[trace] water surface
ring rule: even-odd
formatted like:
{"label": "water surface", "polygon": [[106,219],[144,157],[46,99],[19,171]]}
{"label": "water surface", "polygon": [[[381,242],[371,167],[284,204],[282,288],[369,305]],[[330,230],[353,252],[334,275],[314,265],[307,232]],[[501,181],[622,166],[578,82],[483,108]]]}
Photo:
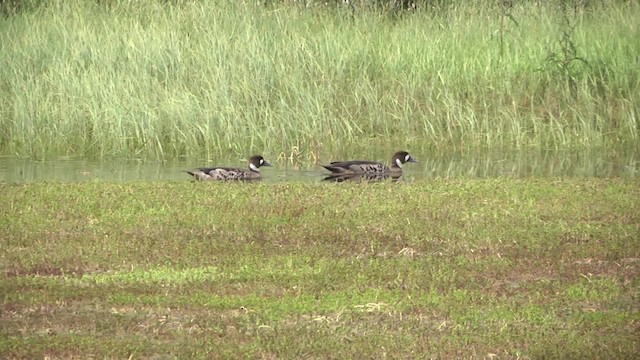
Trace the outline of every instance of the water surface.
{"label": "water surface", "polygon": [[[404,179],[464,177],[472,178],[511,177],[515,178],[534,177],[638,177],[640,173],[640,159],[636,150],[620,151],[609,150],[571,151],[492,151],[470,152],[445,151],[434,153],[411,152],[413,156],[418,159],[420,164],[406,164]],[[202,159],[183,159],[160,162],[148,161],[106,160],[101,161],[67,158],[55,158],[44,160],[21,159],[14,157],[0,157],[0,182],[74,181],[102,180],[113,181],[188,181],[192,178],[184,172],[197,167],[226,166],[247,167],[241,156],[218,160],[214,162]],[[266,156],[275,166],[271,168],[263,168],[264,182],[303,181],[319,181],[329,173],[318,164],[306,164],[296,166],[287,160],[279,160]],[[349,157],[342,156],[328,157],[322,162],[353,159],[367,159],[388,162],[389,152],[372,153]]]}

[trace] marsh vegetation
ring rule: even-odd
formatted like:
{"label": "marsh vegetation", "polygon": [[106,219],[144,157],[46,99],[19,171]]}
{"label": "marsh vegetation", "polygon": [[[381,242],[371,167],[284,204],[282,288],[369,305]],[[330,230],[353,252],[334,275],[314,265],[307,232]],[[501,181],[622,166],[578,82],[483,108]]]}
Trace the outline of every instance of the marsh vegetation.
{"label": "marsh vegetation", "polygon": [[387,12],[361,8],[354,13],[346,6],[300,6],[293,2],[251,2],[229,1],[52,1],[0,18],[0,153],[45,159],[48,155],[158,159],[180,156],[206,157],[264,153],[273,158],[283,155],[309,163],[336,153],[362,153],[378,147],[407,148],[416,152],[436,148],[562,148],[637,147],[639,123],[639,6],[634,2],[576,2],[575,6],[561,6],[562,2],[517,1],[509,9],[492,2],[445,2],[392,16]]}
{"label": "marsh vegetation", "polygon": [[[418,9],[335,5],[290,1],[0,1],[0,155],[16,156],[16,166],[0,166],[0,358],[422,358],[635,358],[640,351],[638,336],[640,279],[640,189],[637,160],[640,98],[640,8],[633,1],[419,1]],[[319,182],[321,173],[313,173],[314,181],[277,182],[276,171],[294,170],[298,175],[328,161],[354,158],[387,159],[391,150],[407,149],[423,162],[408,171],[409,181],[359,184]],[[251,153],[262,153],[278,166],[260,183],[194,183],[181,171],[196,166],[235,164]],[[58,157],[75,160],[71,178],[58,177],[56,164],[45,160]],[[547,159],[549,148],[567,153]],[[448,155],[447,161],[429,161],[438,153]]]}

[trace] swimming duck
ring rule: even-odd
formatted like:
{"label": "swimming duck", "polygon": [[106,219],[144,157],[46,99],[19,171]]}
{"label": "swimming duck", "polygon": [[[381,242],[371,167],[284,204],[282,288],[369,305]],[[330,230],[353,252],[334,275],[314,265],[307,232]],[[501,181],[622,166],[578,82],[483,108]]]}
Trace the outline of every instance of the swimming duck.
{"label": "swimming duck", "polygon": [[228,167],[199,168],[193,171],[187,171],[187,173],[193,176],[197,180],[205,181],[214,180],[261,180],[260,167],[265,166],[273,166],[260,155],[255,155],[249,158],[249,169],[234,168]]}
{"label": "swimming duck", "polygon": [[321,165],[334,174],[378,174],[401,173],[403,164],[410,162],[418,163],[407,151],[397,151],[392,157],[390,166],[377,162],[362,160],[340,161],[332,162],[328,165]]}

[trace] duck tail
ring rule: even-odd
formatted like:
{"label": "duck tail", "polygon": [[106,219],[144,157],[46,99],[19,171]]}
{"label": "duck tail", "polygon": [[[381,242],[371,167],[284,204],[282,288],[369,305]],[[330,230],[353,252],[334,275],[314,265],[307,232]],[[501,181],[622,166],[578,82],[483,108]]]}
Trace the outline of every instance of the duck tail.
{"label": "duck tail", "polygon": [[185,171],[186,173],[190,175],[196,180],[201,180],[201,178],[198,173],[197,173],[193,171]]}
{"label": "duck tail", "polygon": [[320,165],[333,173],[338,173],[336,174],[344,173],[345,171],[345,169],[331,165]]}

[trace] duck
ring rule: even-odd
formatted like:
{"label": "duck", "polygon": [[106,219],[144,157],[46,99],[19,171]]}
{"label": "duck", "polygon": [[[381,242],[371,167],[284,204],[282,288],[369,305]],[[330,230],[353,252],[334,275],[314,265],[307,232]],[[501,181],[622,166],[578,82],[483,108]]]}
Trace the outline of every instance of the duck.
{"label": "duck", "polygon": [[185,171],[199,181],[223,180],[260,180],[261,178],[260,167],[265,166],[273,166],[260,155],[254,155],[249,158],[248,163],[248,169],[228,167],[221,167],[201,168],[191,171]]}
{"label": "duck", "polygon": [[323,181],[334,182],[338,183],[341,182],[369,183],[374,182],[380,182],[390,180],[393,182],[398,182],[402,181],[402,173],[372,173],[352,174],[336,173],[332,173],[322,179]]}
{"label": "duck", "polygon": [[391,158],[390,166],[378,162],[363,160],[338,161],[322,166],[332,172],[332,174],[401,174],[403,170],[403,164],[410,162],[417,163],[418,161],[411,156],[407,151],[398,151]]}

